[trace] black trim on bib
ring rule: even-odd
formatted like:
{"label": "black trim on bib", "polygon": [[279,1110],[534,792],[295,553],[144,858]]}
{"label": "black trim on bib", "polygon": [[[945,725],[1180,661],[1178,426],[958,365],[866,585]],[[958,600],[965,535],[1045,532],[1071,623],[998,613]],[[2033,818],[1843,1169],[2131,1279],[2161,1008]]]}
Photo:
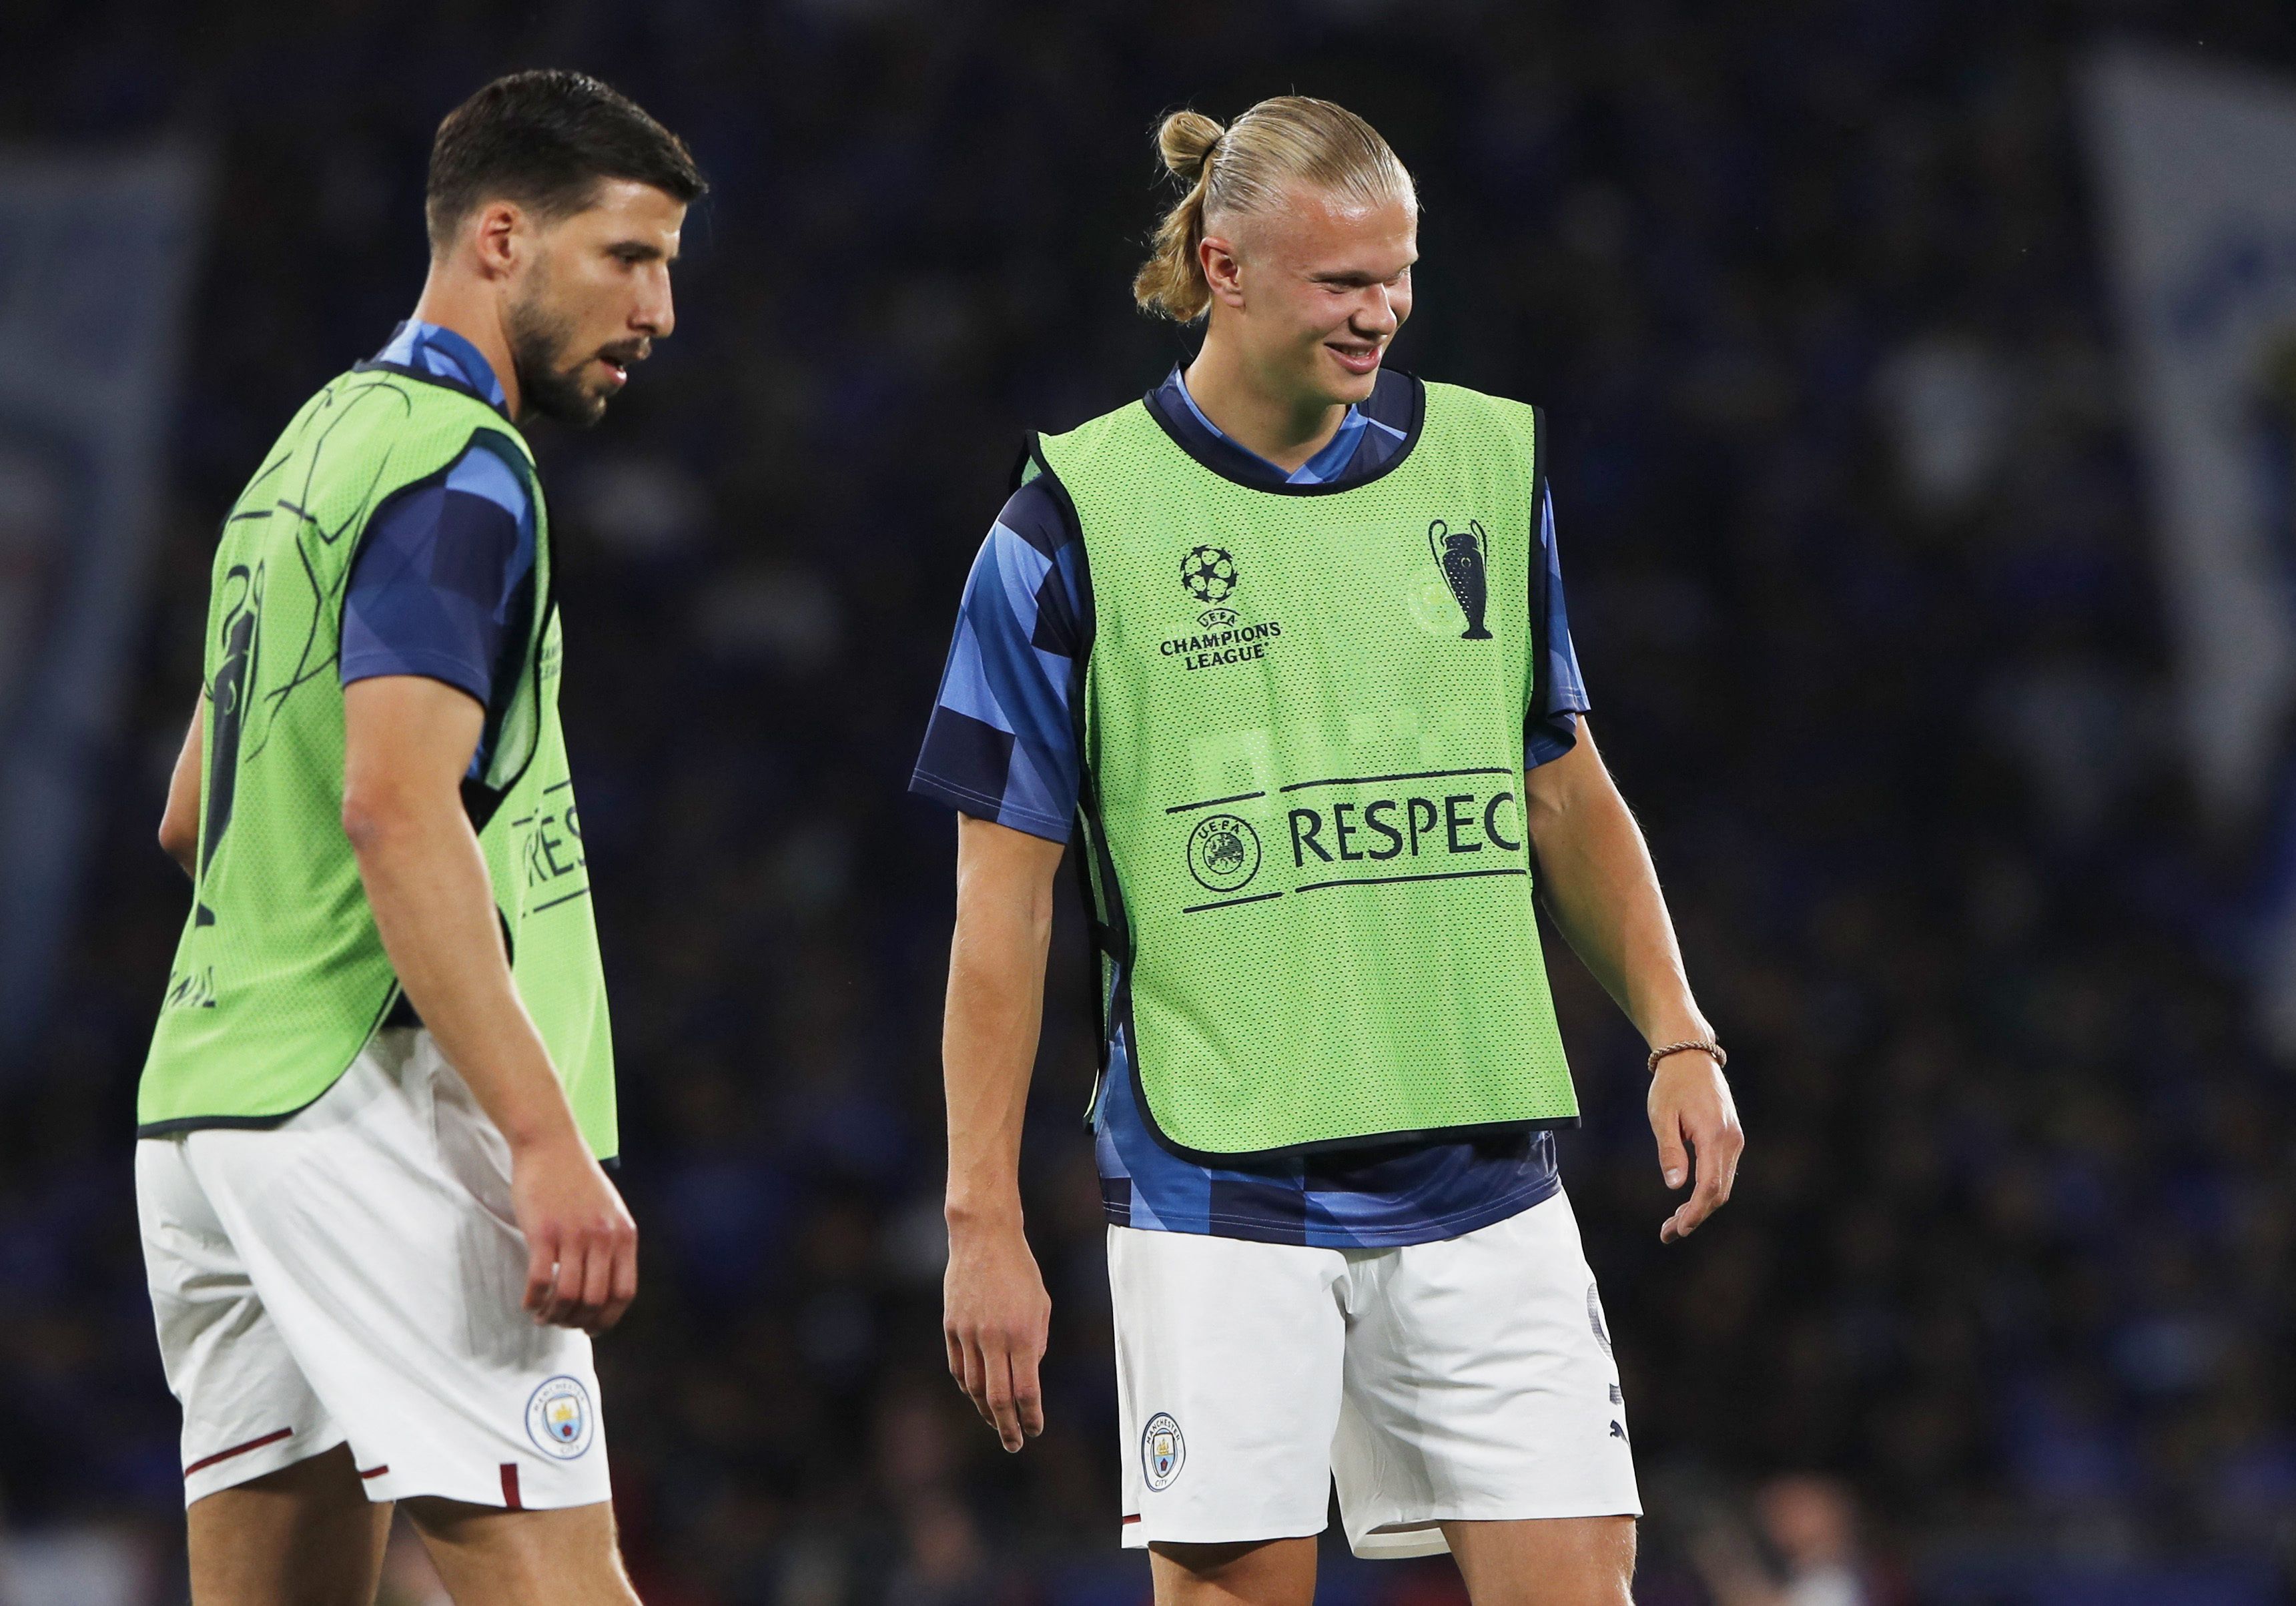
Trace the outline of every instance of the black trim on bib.
{"label": "black trim on bib", "polygon": [[278,1127],[314,1105],[336,1086],[379,1031],[391,1027],[391,1015],[405,996],[395,981],[384,1004],[350,1061],[347,1061],[324,1088],[303,1104],[275,1114],[250,1117],[228,1116],[190,1116],[137,1125],[135,1134],[138,1139],[164,1137],[204,1129],[261,1130]]}
{"label": "black trim on bib", "polygon": [[[1097,1037],[1098,1071],[1086,1124],[1096,1115],[1117,1033],[1124,1037],[1135,1103],[1152,1138],[1165,1151],[1190,1163],[1214,1168],[1242,1168],[1297,1157],[1406,1145],[1445,1143],[1577,1128],[1582,1122],[1577,1116],[1364,1134],[1254,1151],[1220,1151],[1196,1149],[1177,1142],[1161,1127],[1144,1087],[1129,995],[1133,950],[1121,887],[1099,816],[1084,736],[1085,699],[1081,694],[1094,642],[1089,639],[1078,654],[1078,683],[1070,706],[1079,756],[1079,812],[1070,847],[1092,856],[1077,865],[1085,901],[1092,962],[1088,967]],[[1209,460],[1171,426],[1156,406],[1144,400],[1144,409],[1172,442],[1208,471],[1243,489],[1271,495],[1316,496],[1341,494],[1371,484],[1405,463],[1420,440],[1426,417],[1426,386],[1414,375],[1406,375],[1413,386],[1413,412],[1406,440],[1384,464],[1360,478],[1317,485],[1267,485],[1240,479]],[[1033,464],[1088,557],[1073,500],[1042,451],[1040,433],[1030,431],[1012,474],[1012,490],[1029,483]],[[1545,455],[1545,414],[1535,407],[1529,550],[1536,553]],[[1531,563],[1535,576],[1544,577],[1544,563]],[[1540,655],[1533,618],[1533,655]]]}
{"label": "black trim on bib", "polygon": [[351,373],[382,372],[414,379],[470,398],[516,427],[505,406],[499,406],[463,383],[408,365],[369,358],[353,364]]}
{"label": "black trim on bib", "polygon": [[[1387,461],[1366,474],[1316,484],[1267,484],[1239,479],[1204,454],[1172,425],[1151,397],[1143,400],[1144,409],[1172,443],[1200,465],[1227,482],[1254,492],[1275,496],[1316,496],[1344,494],[1374,483],[1399,467],[1411,456],[1423,430],[1426,411],[1426,386],[1416,375],[1397,368],[1391,371],[1410,381],[1413,399],[1411,419],[1403,442]],[[1031,435],[1031,450],[1037,438]]]}
{"label": "black trim on bib", "polygon": [[1078,800],[1069,848],[1086,927],[1088,1009],[1095,1026],[1095,1077],[1085,1114],[1086,1128],[1091,1130],[1106,1082],[1116,1012],[1113,1004],[1129,963],[1129,938],[1112,864],[1102,843],[1091,767],[1086,761],[1085,686],[1097,631],[1090,576],[1089,550],[1082,537],[1079,516],[1063,483],[1041,453],[1039,433],[1031,430],[1014,465],[1009,494],[1038,479],[1055,504],[1078,553],[1078,621],[1084,637],[1075,656],[1068,711],[1079,767]]}

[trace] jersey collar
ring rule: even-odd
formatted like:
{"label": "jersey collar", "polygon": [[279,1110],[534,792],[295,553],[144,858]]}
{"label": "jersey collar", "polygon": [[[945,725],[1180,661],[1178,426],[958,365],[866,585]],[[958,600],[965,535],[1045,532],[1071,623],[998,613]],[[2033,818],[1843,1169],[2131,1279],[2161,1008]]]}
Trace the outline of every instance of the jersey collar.
{"label": "jersey collar", "polygon": [[506,395],[491,365],[469,339],[442,325],[410,319],[399,323],[383,348],[371,360],[373,365],[393,368],[461,388],[507,416]]}
{"label": "jersey collar", "polygon": [[1350,489],[1374,479],[1399,464],[1414,446],[1423,418],[1423,389],[1414,376],[1391,366],[1382,370],[1372,397],[1361,406],[1350,406],[1332,440],[1298,470],[1289,471],[1235,442],[1205,415],[1187,390],[1182,369],[1177,365],[1163,381],[1143,398],[1147,410],[1170,438],[1201,465],[1242,486],[1282,495],[1318,495]]}

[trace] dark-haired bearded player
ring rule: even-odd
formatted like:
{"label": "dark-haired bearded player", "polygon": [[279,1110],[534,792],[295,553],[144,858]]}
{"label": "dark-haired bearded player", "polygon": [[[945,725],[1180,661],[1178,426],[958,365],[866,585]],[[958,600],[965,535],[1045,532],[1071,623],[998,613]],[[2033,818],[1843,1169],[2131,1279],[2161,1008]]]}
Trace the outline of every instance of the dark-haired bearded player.
{"label": "dark-haired bearded player", "polygon": [[181,1405],[193,1598],[202,1606],[372,1602],[393,1504],[403,1500],[458,1602],[630,1603],[616,1544],[590,1335],[615,1323],[636,1291],[636,1227],[599,1162],[617,1151],[611,1053],[578,821],[556,708],[562,654],[545,507],[519,422],[539,415],[589,425],[674,321],[668,274],[700,177],[684,144],[624,97],[580,74],[531,71],[489,84],[441,124],[426,199],[433,258],[416,310],[374,357],[331,382],[297,414],[226,520],[213,573],[202,696],[172,781],[160,840],[193,878],[193,897],[138,1098],[137,1199],[162,1359]]}

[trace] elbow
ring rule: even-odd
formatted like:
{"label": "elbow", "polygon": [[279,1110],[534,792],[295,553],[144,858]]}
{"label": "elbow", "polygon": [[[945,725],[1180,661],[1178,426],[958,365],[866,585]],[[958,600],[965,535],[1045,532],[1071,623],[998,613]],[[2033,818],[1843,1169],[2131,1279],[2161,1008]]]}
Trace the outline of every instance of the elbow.
{"label": "elbow", "polygon": [[353,786],[346,789],[341,813],[342,829],[356,855],[364,861],[381,849],[398,834],[405,820],[405,811],[397,799],[383,792]]}
{"label": "elbow", "polygon": [[157,834],[157,840],[162,851],[188,872],[193,869],[196,845],[196,831],[191,823],[178,818],[172,813],[163,818]]}

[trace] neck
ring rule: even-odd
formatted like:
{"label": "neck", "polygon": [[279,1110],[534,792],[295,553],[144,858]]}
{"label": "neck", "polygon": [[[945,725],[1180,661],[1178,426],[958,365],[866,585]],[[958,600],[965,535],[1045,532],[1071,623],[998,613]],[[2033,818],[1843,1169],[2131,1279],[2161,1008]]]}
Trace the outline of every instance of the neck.
{"label": "neck", "polygon": [[1347,415],[1347,405],[1324,398],[1284,394],[1246,361],[1215,315],[1201,349],[1184,375],[1191,396],[1208,418],[1232,440],[1289,472],[1299,469],[1332,440]]}
{"label": "neck", "polygon": [[471,342],[489,364],[504,390],[506,411],[514,422],[522,416],[522,397],[499,299],[488,286],[473,285],[456,276],[434,259],[412,317],[453,332]]}

